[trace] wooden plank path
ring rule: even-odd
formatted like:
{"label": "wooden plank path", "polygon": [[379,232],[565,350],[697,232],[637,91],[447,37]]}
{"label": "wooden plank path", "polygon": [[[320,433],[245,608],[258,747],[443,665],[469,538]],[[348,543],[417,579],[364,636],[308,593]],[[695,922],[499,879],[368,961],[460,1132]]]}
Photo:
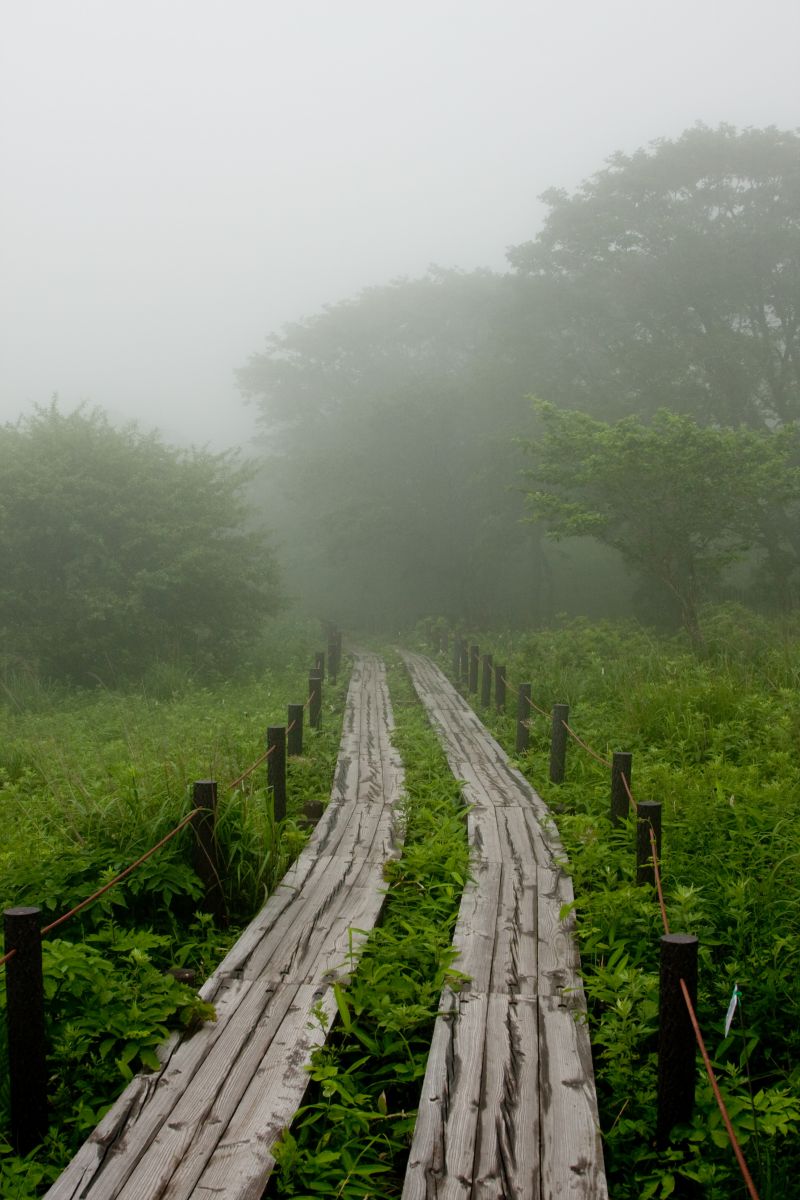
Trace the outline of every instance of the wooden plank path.
{"label": "wooden plank path", "polygon": [[383,663],[372,655],[357,656],[347,698],[345,720],[331,801],[306,847],[269,900],[201,990],[201,996],[216,1005],[217,1019],[190,1036],[174,1037],[161,1052],[161,1072],[136,1076],[47,1194],[47,1200],[221,1200],[259,1200],[274,1163],[271,1148],[298,1108],[309,1079],[304,1067],[325,1036],[319,1013],[329,1027],[336,1011],[332,982],[348,975],[353,952],[376,922],[384,899],[383,871],[386,860],[400,852],[395,808],[404,786],[400,761],[389,740],[393,721]]}
{"label": "wooden plank path", "polygon": [[580,1200],[607,1198],[588,1031],[580,1018],[585,1006],[571,916],[560,920],[561,907],[573,901],[571,881],[560,865],[566,860],[549,810],[438,668],[426,658],[408,653],[403,656],[415,687],[442,742],[451,770],[463,784],[471,851],[471,879],[464,891],[453,942],[461,953],[454,966],[470,978],[458,992],[445,988],[437,1018],[403,1192],[403,1200]]}

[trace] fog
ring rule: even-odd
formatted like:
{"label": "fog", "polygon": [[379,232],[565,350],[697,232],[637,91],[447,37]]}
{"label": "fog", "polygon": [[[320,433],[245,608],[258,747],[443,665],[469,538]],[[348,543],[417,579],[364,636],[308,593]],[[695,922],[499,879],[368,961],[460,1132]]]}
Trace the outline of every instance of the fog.
{"label": "fog", "polygon": [[249,438],[254,413],[241,402],[232,375],[273,329],[374,284],[423,273],[428,265],[503,268],[505,247],[534,236],[543,209],[536,198],[548,186],[572,188],[616,149],[630,151],[659,136],[674,136],[696,121],[790,128],[800,125],[796,65],[800,10],[795,0],[766,0],[756,9],[740,0],[674,0],[669,6],[632,0],[578,0],[560,7],[517,0],[409,0],[400,6],[365,0],[105,2],[41,0],[5,7],[0,45],[2,216],[0,419],[10,420],[57,392],[67,407],[84,400],[161,429],[169,439],[226,445]]}

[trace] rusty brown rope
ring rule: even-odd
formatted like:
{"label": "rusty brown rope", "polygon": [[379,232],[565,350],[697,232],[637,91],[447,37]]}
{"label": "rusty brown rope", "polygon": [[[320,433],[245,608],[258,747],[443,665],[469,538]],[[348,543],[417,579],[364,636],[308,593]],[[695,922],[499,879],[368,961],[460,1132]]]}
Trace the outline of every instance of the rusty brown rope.
{"label": "rusty brown rope", "polygon": [[171,831],[132,864],[97,891],[41,930],[43,936],[63,924],[107,892],[123,880],[186,827],[199,813],[209,810],[197,808],[191,812]]}

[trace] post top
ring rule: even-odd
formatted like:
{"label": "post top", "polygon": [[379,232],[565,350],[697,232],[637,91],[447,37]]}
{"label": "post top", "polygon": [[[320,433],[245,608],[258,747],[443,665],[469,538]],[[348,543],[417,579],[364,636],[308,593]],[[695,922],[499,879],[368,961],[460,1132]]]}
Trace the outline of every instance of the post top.
{"label": "post top", "polygon": [[18,906],[5,909],[3,915],[7,917],[19,917],[34,916],[41,913],[41,908],[36,906]]}

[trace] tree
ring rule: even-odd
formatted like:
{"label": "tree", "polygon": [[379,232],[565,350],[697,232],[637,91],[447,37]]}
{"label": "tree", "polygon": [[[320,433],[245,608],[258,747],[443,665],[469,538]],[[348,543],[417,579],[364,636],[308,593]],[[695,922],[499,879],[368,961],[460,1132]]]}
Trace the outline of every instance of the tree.
{"label": "tree", "polygon": [[537,582],[532,530],[521,525],[522,502],[514,486],[515,458],[521,458],[511,439],[529,419],[525,377],[499,350],[498,333],[512,301],[507,281],[488,272],[462,273],[433,270],[428,276],[370,289],[270,338],[266,349],[238,373],[241,387],[258,402],[266,462],[264,503],[284,539],[292,584],[339,623],[393,628],[433,612],[478,619],[521,617],[535,609]]}
{"label": "tree", "polygon": [[518,273],[520,310],[516,346],[528,341],[532,391],[554,402],[610,419],[627,413],[650,414],[662,407],[694,415],[699,422],[769,428],[800,418],[800,133],[769,128],[739,131],[725,124],[717,129],[696,126],[674,141],[663,139],[629,156],[618,153],[573,195],[554,189],[543,195],[551,210],[537,239],[511,249],[508,260]]}
{"label": "tree", "polygon": [[536,404],[545,429],[541,437],[524,445],[534,459],[528,501],[534,519],[545,520],[553,537],[590,536],[618,551],[627,565],[663,591],[676,605],[683,625],[697,645],[703,645],[698,610],[730,563],[761,541],[761,531],[769,515],[800,497],[800,472],[790,464],[798,441],[795,427],[773,434],[749,430],[702,427],[689,417],[661,410],[648,423],[631,416],[612,423],[601,422],[582,412],[560,410],[550,403]]}
{"label": "tree", "polygon": [[51,676],[85,681],[93,674],[115,678],[136,675],[156,660],[182,658],[227,669],[237,662],[280,603],[275,560],[262,531],[248,527],[249,515],[242,493],[250,474],[227,455],[173,449],[135,427],[115,429],[101,412],[80,410],[65,416],[54,403],[15,425],[0,426],[0,628],[5,663],[25,663]]}

